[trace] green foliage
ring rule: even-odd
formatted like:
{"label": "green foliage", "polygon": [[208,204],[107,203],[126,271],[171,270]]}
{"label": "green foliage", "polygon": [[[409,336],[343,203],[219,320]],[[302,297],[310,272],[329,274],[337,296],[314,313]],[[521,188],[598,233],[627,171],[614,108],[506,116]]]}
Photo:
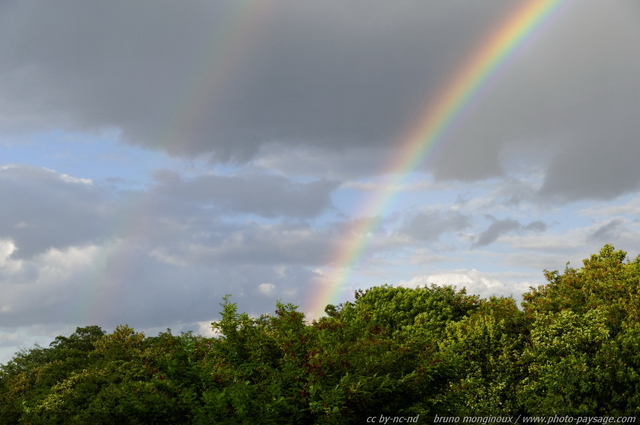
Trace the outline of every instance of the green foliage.
{"label": "green foliage", "polygon": [[481,416],[492,415],[517,415],[521,413],[521,406],[513,396],[516,392],[519,382],[526,374],[526,366],[522,360],[522,352],[530,343],[528,324],[523,312],[517,308],[515,300],[511,298],[497,298],[493,297],[488,300],[482,300],[478,308],[458,322],[449,322],[446,331],[446,337],[441,343],[443,354],[456,359],[461,373],[450,384],[442,399],[447,408],[447,413],[465,412],[469,415]]}
{"label": "green foliage", "polygon": [[392,332],[396,332],[407,326],[413,326],[417,322],[422,327],[429,327],[442,330],[448,322],[458,320],[478,306],[478,296],[467,296],[464,289],[457,292],[451,287],[439,287],[434,285],[430,287],[421,287],[414,289],[384,285],[379,287],[374,287],[364,291],[360,290],[356,292],[356,304],[348,303],[342,308],[340,314],[347,320],[355,318],[385,329]]}
{"label": "green foliage", "polygon": [[564,273],[560,274],[556,271],[545,271],[544,273],[549,283],[543,286],[523,295],[523,308],[530,315],[537,313],[556,312],[567,309],[583,315],[589,310],[602,309],[607,317],[608,326],[615,332],[619,331],[625,321],[640,322],[640,255],[633,261],[624,262],[628,254],[621,250],[616,251],[613,246],[607,244],[601,249],[599,254],[594,254],[588,259],[583,260],[584,266],[580,269],[566,267]]}
{"label": "green foliage", "polygon": [[19,353],[7,364],[0,367],[0,424],[17,423],[19,418],[31,416],[33,407],[45,399],[53,386],[66,379],[76,371],[80,370],[91,363],[89,355],[95,348],[94,344],[105,334],[97,325],[83,328],[77,328],[76,332],[67,338],[59,336],[50,344],[50,348],[44,348],[37,346],[30,350],[24,350]]}
{"label": "green foliage", "polygon": [[549,283],[524,295],[523,309],[531,320],[531,345],[522,353],[529,364],[529,374],[522,382],[519,396],[528,411],[535,413],[575,415],[584,414],[630,415],[639,413],[637,401],[639,380],[636,371],[640,365],[637,354],[638,328],[640,324],[640,256],[633,261],[626,261],[627,253],[606,244],[600,251],[584,261],[581,270],[567,267],[563,273],[544,271]]}
{"label": "green foliage", "polygon": [[628,261],[625,252],[606,245],[579,269],[567,267],[564,272],[544,271],[548,283],[523,295],[522,310],[513,298],[493,297],[485,300],[450,287],[397,288],[386,285],[356,292],[356,301],[326,308],[327,316],[308,324],[295,305],[277,303],[275,313],[255,318],[239,312],[228,296],[223,298],[221,320],[212,324],[219,337],[207,338],[189,333],[174,335],[169,330],[152,338],[121,325],[108,335],[95,325],[79,329],[68,337],[58,336],[47,349],[39,346],[20,352],[0,370],[0,424],[255,424],[338,424],[365,423],[370,416],[419,416],[421,423],[428,423],[434,415],[496,416],[513,415],[640,415],[640,259]]}
{"label": "green foliage", "polygon": [[451,288],[419,288],[415,290],[383,286],[356,293],[356,303],[347,303],[334,311],[333,317],[324,318],[313,324],[318,332],[318,348],[310,362],[314,379],[310,408],[322,419],[339,418],[346,423],[363,422],[374,412],[394,412],[399,415],[425,415],[434,411],[434,405],[428,401],[444,387],[454,372],[451,364],[442,361],[439,354],[437,329],[444,328],[453,315],[454,308],[464,304],[467,309],[474,304],[475,298],[466,305],[469,300],[463,292],[457,293]]}
{"label": "green foliage", "polygon": [[570,310],[564,310],[560,312],[537,316],[531,332],[532,344],[524,353],[530,359],[529,376],[524,379],[521,394],[524,403],[533,414],[542,414],[583,415],[608,412],[598,411],[600,394],[608,383],[601,380],[604,376],[600,367],[602,346],[609,340],[609,332],[605,325],[605,316],[601,310],[591,310],[583,315],[579,315]]}

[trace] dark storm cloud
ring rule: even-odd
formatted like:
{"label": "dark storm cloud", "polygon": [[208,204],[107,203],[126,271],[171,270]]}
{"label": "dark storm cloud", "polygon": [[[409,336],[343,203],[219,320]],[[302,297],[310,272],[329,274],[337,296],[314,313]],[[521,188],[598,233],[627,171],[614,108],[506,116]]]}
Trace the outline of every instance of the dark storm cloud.
{"label": "dark storm cloud", "polygon": [[[559,201],[584,199],[601,200],[611,200],[623,194],[637,191],[640,187],[640,174],[637,160],[640,156],[640,126],[637,119],[629,114],[626,120],[620,120],[618,128],[624,128],[632,134],[622,134],[618,131],[607,134],[607,130],[613,128],[603,123],[606,128],[592,133],[593,141],[585,135],[585,144],[571,147],[553,158],[547,170],[543,185],[539,192],[539,196]],[[629,124],[622,126],[627,120]]]}
{"label": "dark storm cloud", "polygon": [[[628,3],[620,1],[612,9],[598,2],[577,2],[565,12],[557,25],[551,25],[504,73],[455,130],[455,134],[443,147],[433,166],[436,177],[466,180],[474,180],[502,174],[513,165],[504,162],[504,152],[510,152],[510,160],[530,156],[545,174],[543,185],[538,194],[541,198],[569,201],[580,199],[611,199],[623,193],[636,190],[640,187],[640,169],[633,162],[640,152],[637,136],[640,130],[640,122],[635,118],[640,107],[640,84],[636,76],[640,71],[640,46],[634,42],[639,36],[637,15],[628,13]],[[601,22],[617,22],[615,31],[601,31]]]}
{"label": "dark storm cloud", "polygon": [[0,65],[3,124],[5,128],[40,125],[81,129],[119,127],[129,143],[166,148],[174,154],[193,155],[212,152],[219,160],[252,158],[265,143],[277,142],[286,146],[310,146],[339,151],[352,146],[390,146],[408,124],[432,90],[439,90],[442,80],[469,50],[468,42],[477,38],[504,11],[508,1],[482,5],[465,2],[405,2],[401,5],[384,2],[307,2],[277,1],[265,6],[253,1],[243,9],[234,2],[136,2],[116,1],[94,5],[70,0],[54,4],[44,1],[17,2],[7,6],[0,23],[0,47],[3,59]]}
{"label": "dark storm cloud", "polygon": [[[298,1],[251,2],[242,7],[236,2],[109,1],[97,4],[70,0],[55,2],[31,0],[5,2],[0,17],[0,128],[6,131],[60,128],[87,131],[117,128],[126,142],[188,156],[209,155],[218,161],[262,159],[262,163],[285,171],[300,168],[316,175],[375,174],[402,143],[407,131],[419,120],[464,63],[519,5],[511,1],[472,2],[460,1],[436,2]],[[639,155],[640,122],[634,117],[640,108],[640,50],[637,5],[621,0],[606,4],[595,1],[570,3],[516,50],[510,61],[478,96],[423,166],[438,179],[470,181],[506,175],[514,158],[528,157],[533,148],[538,169],[545,173],[539,195],[544,200],[609,199],[640,188],[640,168],[631,160]],[[310,159],[316,153],[333,166],[325,170]],[[366,149],[371,160],[339,161],[358,156]]]}

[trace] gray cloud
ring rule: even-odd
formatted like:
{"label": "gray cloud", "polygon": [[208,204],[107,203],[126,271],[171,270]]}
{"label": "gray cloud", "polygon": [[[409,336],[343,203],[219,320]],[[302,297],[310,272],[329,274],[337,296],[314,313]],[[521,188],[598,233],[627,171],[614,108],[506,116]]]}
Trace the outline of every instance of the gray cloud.
{"label": "gray cloud", "polygon": [[494,242],[500,235],[520,228],[521,227],[520,223],[514,220],[506,219],[504,220],[498,220],[492,223],[486,230],[479,234],[476,240],[472,246],[473,248],[488,245]]}
{"label": "gray cloud", "polygon": [[257,174],[246,174],[235,176],[202,175],[192,179],[184,180],[176,173],[165,170],[156,172],[156,179],[162,184],[153,191],[172,203],[181,202],[196,202],[203,205],[216,207],[224,211],[235,214],[239,212],[250,213],[270,217],[278,216],[301,217],[313,217],[332,207],[330,193],[338,187],[339,182],[322,180],[305,183],[300,183],[281,176]]}
{"label": "gray cloud", "polygon": [[[290,145],[310,145],[334,149],[349,145],[379,145],[394,137],[426,90],[416,90],[414,83],[427,86],[435,84],[424,75],[445,73],[447,56],[431,61],[431,55],[441,48],[436,41],[446,36],[454,49],[463,47],[459,30],[441,20],[455,9],[451,5],[426,6],[420,2],[409,2],[402,11],[384,3],[372,8],[367,1],[346,7],[337,1],[317,4],[282,1],[272,3],[267,11],[256,3],[241,11],[233,2],[193,2],[179,5],[169,2],[113,2],[93,7],[77,1],[66,1],[51,7],[47,2],[35,1],[10,6],[2,21],[3,84],[0,91],[7,104],[4,126],[39,123],[83,128],[119,127],[130,143],[167,148],[171,153],[191,155],[214,152],[217,159],[247,159],[255,155],[261,145],[274,141]],[[467,6],[456,11],[475,20],[464,28],[472,35],[491,19],[492,8]]]}
{"label": "gray cloud", "polygon": [[587,241],[593,242],[608,243],[612,243],[620,238],[621,233],[624,231],[624,219],[616,218],[601,226],[593,232],[587,236]]}
{"label": "gray cloud", "polygon": [[0,213],[0,238],[12,238],[18,245],[17,257],[30,257],[53,247],[63,248],[78,244],[85,244],[99,240],[114,227],[115,210],[108,202],[110,196],[99,188],[56,172],[35,167],[17,165],[0,167],[0,197],[4,200]]}
{"label": "gray cloud", "polygon": [[[294,266],[278,267],[273,265],[229,264],[216,264],[210,267],[182,268],[156,260],[144,250],[124,244],[74,248],[42,254],[33,260],[13,261],[9,259],[0,270],[4,296],[1,304],[0,319],[5,327],[25,327],[44,323],[60,325],[77,324],[97,324],[106,328],[126,323],[136,327],[169,326],[178,323],[212,320],[218,317],[219,303],[225,294],[234,293],[234,301],[240,301],[245,311],[261,313],[265,308],[265,298],[259,287],[263,282],[270,282],[275,288],[272,299],[287,297],[288,302],[301,303],[305,301],[314,274],[303,268]],[[22,267],[36,268],[36,274],[26,281],[19,278]]]}
{"label": "gray cloud", "polygon": [[546,230],[547,226],[544,222],[538,221],[531,222],[527,225],[523,225],[518,221],[510,219],[506,219],[502,220],[496,220],[484,231],[478,235],[475,242],[473,243],[472,248],[486,246],[494,242],[502,235],[514,231],[521,231],[519,230],[538,232],[542,232]]}
{"label": "gray cloud", "polygon": [[548,226],[547,224],[541,221],[534,221],[523,227],[523,229],[530,231],[539,232],[543,232],[547,230]]}
{"label": "gray cloud", "polygon": [[152,250],[153,256],[165,262],[183,266],[216,266],[222,264],[290,264],[316,266],[325,264],[333,246],[336,242],[334,231],[313,228],[304,225],[280,224],[272,226],[253,223],[245,223],[234,231],[234,225],[220,226],[218,231],[214,233],[203,229],[198,237],[185,238],[181,241],[168,241]]}
{"label": "gray cloud", "polygon": [[365,175],[374,175],[384,168],[389,160],[389,151],[381,146],[344,146],[338,153],[321,147],[299,147],[293,148],[279,144],[272,144],[263,147],[255,162],[257,166],[289,175],[320,176],[329,179],[357,179]]}
{"label": "gray cloud", "polygon": [[[539,192],[542,197],[558,201],[572,201],[580,199],[611,200],[623,194],[637,191],[640,187],[640,178],[636,158],[640,158],[640,144],[636,135],[640,133],[640,125],[635,130],[636,134],[621,134],[617,132],[605,133],[613,127],[605,125],[606,129],[594,132],[591,136],[596,140],[585,139],[591,146],[574,146],[553,158],[547,171],[543,185]],[[629,132],[633,131],[631,127],[636,125],[637,120],[628,115],[627,120],[621,120],[618,128],[625,128]],[[635,124],[622,126],[623,121]]]}
{"label": "gray cloud", "polygon": [[[105,326],[126,323],[144,326],[208,320],[216,316],[218,303],[224,294],[233,293],[241,298],[249,311],[261,313],[266,299],[286,298],[289,302],[302,303],[315,275],[308,267],[325,265],[338,237],[341,224],[314,227],[304,223],[261,224],[238,220],[233,211],[281,213],[267,196],[251,205],[235,201],[258,191],[265,191],[295,214],[315,214],[325,206],[331,183],[299,185],[284,178],[255,176],[235,181],[210,176],[189,180],[167,171],[157,172],[157,182],[146,191],[130,192],[107,188],[42,168],[20,165],[0,167],[0,196],[8,201],[0,211],[0,280],[5,295],[0,303],[0,318],[5,326],[27,326],[43,323],[67,324],[85,320]],[[226,203],[218,214],[207,207],[209,201]],[[259,287],[267,282],[274,289],[267,295]],[[217,192],[216,185],[226,185],[227,189]],[[296,202],[310,204],[296,209]]]}
{"label": "gray cloud", "polygon": [[[110,165],[109,180],[89,182],[25,164],[0,168],[0,279],[4,296],[0,306],[0,318],[10,326],[57,322],[78,323],[72,308],[85,305],[99,324],[129,323],[135,326],[201,322],[217,316],[219,297],[232,291],[242,310],[263,313],[266,300],[279,297],[298,304],[317,275],[331,272],[337,246],[358,238],[355,214],[374,215],[380,211],[358,211],[360,201],[377,194],[360,188],[376,186],[426,115],[484,40],[524,2],[511,0],[426,2],[418,0],[388,2],[363,0],[308,2],[277,0],[268,2],[139,0],[99,2],[29,0],[0,2],[0,135],[2,143],[58,143],[48,135],[72,132],[90,148],[113,149],[90,135],[112,133],[122,142],[182,158],[197,158],[191,171],[158,170],[151,182],[140,176],[150,167],[125,157],[134,173]],[[564,210],[556,204],[585,200],[612,200],[639,191],[640,123],[636,116],[640,106],[640,15],[635,1],[568,1],[520,45],[493,77],[464,107],[443,140],[434,141],[414,177],[426,181],[425,189],[400,193],[397,205],[425,205],[425,209],[408,216],[379,217],[384,225],[372,231],[353,285],[397,274],[409,257],[433,259],[436,251],[455,251],[463,242],[482,249],[505,236],[547,232],[548,223],[558,223],[559,234],[528,238],[503,238],[512,243],[467,253],[457,250],[464,267],[503,267],[512,255],[523,254],[510,262],[524,268],[529,250],[579,258],[586,244],[618,240],[637,247],[636,224],[607,215],[592,218],[598,225],[569,231],[578,203]],[[7,148],[6,152],[32,164],[62,164]],[[453,192],[466,193],[453,210],[437,209],[433,205],[451,201]],[[88,154],[83,169],[104,167],[104,160]],[[540,216],[538,222],[489,217]],[[374,268],[383,260],[392,265],[381,274]],[[413,261],[413,267],[431,267],[427,261]],[[474,217],[484,214],[491,221],[479,224]],[[455,263],[437,256],[437,264]],[[343,223],[326,222],[340,216]]]}
{"label": "gray cloud", "polygon": [[232,222],[240,214],[254,214],[259,216],[305,218],[313,217],[332,207],[330,193],[337,186],[336,182],[320,181],[305,183],[298,183],[283,177],[252,174],[239,177],[205,176],[183,180],[176,173],[161,171],[157,173],[158,183],[147,191],[122,191],[88,183],[50,170],[22,165],[0,167],[0,197],[6,200],[0,210],[0,238],[7,238],[14,241],[18,249],[13,256],[17,258],[30,258],[51,248],[62,249],[73,246],[100,243],[109,238],[120,238],[144,245],[164,244],[168,240],[176,243],[191,233],[198,235],[219,235],[218,240],[224,240],[230,233],[238,231],[240,224]]}
{"label": "gray cloud", "polygon": [[401,232],[419,240],[428,241],[436,241],[443,234],[447,232],[453,232],[462,230],[470,226],[471,221],[469,217],[457,211],[439,211],[431,210],[418,213],[411,216],[405,223],[401,230]]}
{"label": "gray cloud", "polygon": [[[256,159],[281,170],[301,169],[300,156],[322,156],[326,169],[305,158],[303,173],[319,175],[366,175],[380,171],[410,129],[488,34],[518,8],[518,4],[498,0],[486,3],[409,1],[402,4],[363,1],[310,3],[283,0],[239,8],[235,2],[136,2],[114,1],[98,5],[70,0],[55,3],[30,0],[4,4],[0,23],[0,126],[3,130],[64,128],[86,131],[107,128],[120,129],[124,141],[185,156],[205,154],[218,161]],[[640,34],[636,7],[623,0],[610,4],[588,1],[570,5],[520,49],[491,85],[485,89],[423,166],[438,179],[475,180],[504,175],[512,166],[504,161],[528,156],[532,145],[540,153],[538,166],[546,172],[540,198],[567,201],[589,198],[607,200],[640,187],[640,171],[631,158],[638,157],[640,125],[634,114],[640,107],[640,48],[635,41]],[[369,161],[357,160],[366,148]],[[616,21],[616,25],[601,26],[602,21]]]}

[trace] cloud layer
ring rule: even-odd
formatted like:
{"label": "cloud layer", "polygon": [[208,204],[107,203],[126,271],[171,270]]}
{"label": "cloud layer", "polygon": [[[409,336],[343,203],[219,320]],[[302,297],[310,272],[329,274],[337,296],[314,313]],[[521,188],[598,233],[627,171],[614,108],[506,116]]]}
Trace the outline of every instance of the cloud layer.
{"label": "cloud layer", "polygon": [[[5,3],[0,24],[0,83],[2,127],[9,130],[57,127],[78,130],[120,129],[124,141],[185,156],[207,155],[217,161],[256,159],[273,146],[283,146],[289,161],[314,151],[325,152],[328,162],[354,150],[373,148],[381,166],[451,77],[490,33],[518,9],[519,3],[497,1],[481,4],[407,1],[400,5],[357,1],[344,6],[341,2],[303,3],[283,0],[269,3],[195,2],[177,5],[170,2],[111,2],[98,6],[70,0],[55,3],[33,0]],[[640,174],[632,159],[638,155],[638,121],[634,118],[640,102],[640,49],[638,45],[637,6],[622,0],[609,5],[589,1],[570,4],[524,45],[511,63],[502,70],[500,83],[492,85],[428,166],[437,179],[475,180],[504,174],[504,154],[518,155],[535,143],[540,167],[546,170],[540,195],[561,200],[608,199],[639,188]],[[365,166],[360,173],[373,172]]]}
{"label": "cloud layer", "polygon": [[[321,1],[123,1],[93,3],[74,0],[0,1],[0,283],[4,295],[0,307],[0,346],[10,347],[78,325],[92,324],[199,330],[218,315],[220,297],[231,292],[242,310],[256,315],[271,310],[276,299],[308,306],[329,276],[346,272],[345,291],[384,283],[414,285],[432,282],[466,285],[483,295],[521,293],[530,284],[543,284],[540,271],[575,264],[608,241],[632,253],[640,251],[640,227],[638,219],[640,106],[640,9],[635,1],[562,1],[489,77],[440,139],[394,189],[387,202],[372,202],[389,187],[387,176],[403,171],[390,166],[464,66],[526,1]],[[362,247],[350,264],[338,264],[349,242]],[[355,224],[368,220],[380,223],[363,231]]]}

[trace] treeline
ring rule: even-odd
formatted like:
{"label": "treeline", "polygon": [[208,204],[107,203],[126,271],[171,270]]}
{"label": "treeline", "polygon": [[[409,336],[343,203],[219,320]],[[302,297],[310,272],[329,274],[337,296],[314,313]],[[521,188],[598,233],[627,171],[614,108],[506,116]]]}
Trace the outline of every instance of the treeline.
{"label": "treeline", "polygon": [[513,415],[632,416],[640,414],[640,257],[627,261],[626,253],[606,244],[599,253],[584,261],[583,268],[545,272],[548,283],[523,295],[522,309],[509,297],[483,299],[449,287],[434,286],[415,289],[383,286],[357,292],[355,302],[326,307],[327,316],[308,324],[295,306],[278,304],[275,314],[253,318],[238,312],[235,304],[225,297],[221,320],[212,324],[221,337],[207,338],[189,333],[174,336],[170,331],[150,338],[123,325],[108,335],[95,325],[79,329],[69,337],[58,336],[49,348],[37,347],[21,352],[0,369],[0,424],[340,424],[365,423],[372,417],[418,417],[420,423],[430,423],[434,415],[495,416]]}

